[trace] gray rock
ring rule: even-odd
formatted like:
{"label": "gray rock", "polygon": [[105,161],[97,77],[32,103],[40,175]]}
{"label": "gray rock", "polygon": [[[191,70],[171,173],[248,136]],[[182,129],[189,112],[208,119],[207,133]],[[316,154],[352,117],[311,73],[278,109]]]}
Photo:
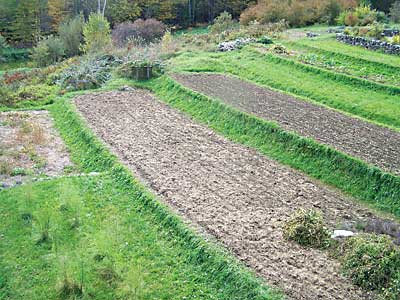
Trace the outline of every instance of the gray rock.
{"label": "gray rock", "polygon": [[357,235],[357,234],[351,231],[345,230],[334,230],[333,234],[331,236],[332,239],[345,238],[351,237]]}
{"label": "gray rock", "polygon": [[400,55],[400,45],[393,44],[386,42],[378,40],[373,39],[369,39],[362,37],[352,36],[341,33],[336,34],[336,39],[341,42],[351,45],[364,47],[364,48],[372,50],[382,50],[389,54],[391,54]]}

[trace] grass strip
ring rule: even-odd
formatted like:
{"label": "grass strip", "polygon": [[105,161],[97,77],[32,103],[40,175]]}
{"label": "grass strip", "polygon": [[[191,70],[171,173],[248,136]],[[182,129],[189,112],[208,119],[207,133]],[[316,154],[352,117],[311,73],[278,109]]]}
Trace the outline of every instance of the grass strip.
{"label": "grass strip", "polygon": [[144,215],[151,216],[158,225],[168,231],[168,236],[182,247],[187,249],[190,262],[198,266],[209,278],[210,282],[221,290],[218,299],[282,299],[281,295],[270,289],[249,270],[241,264],[221,247],[205,241],[202,237],[195,233],[165,206],[162,204],[139,183],[133,177],[128,169],[122,165],[92,133],[78,115],[69,100],[76,93],[59,99],[50,109],[51,113],[55,120],[55,124],[71,152],[71,159],[85,172],[107,172],[114,182],[115,186],[122,193],[128,193]]}
{"label": "grass strip", "polygon": [[255,50],[245,48],[240,51],[233,51],[229,53],[189,53],[180,55],[172,60],[174,71],[203,72],[229,73],[256,83],[305,98],[351,114],[359,116],[371,121],[383,124],[395,128],[400,128],[400,95],[391,95],[385,92],[368,88],[368,82],[363,86],[345,83],[344,75],[336,74],[339,81],[325,71],[306,68],[297,63],[281,59],[271,55],[262,54]]}
{"label": "grass strip", "polygon": [[[355,76],[343,74],[313,66],[297,62],[293,60],[278,56],[267,53],[265,55],[267,60],[279,64],[284,64],[305,72],[314,74],[319,75],[323,78],[334,81],[343,83],[348,85],[352,85],[358,88],[360,87],[375,91],[386,93],[393,95],[400,95],[400,88],[395,86],[386,85],[378,83],[355,77]],[[250,51],[254,51],[253,49]]]}
{"label": "grass strip", "polygon": [[400,177],[385,173],[381,170],[329,147],[319,144],[311,139],[301,137],[293,133],[287,132],[275,124],[245,113],[203,95],[188,89],[166,76],[148,82],[134,83],[138,86],[152,90],[161,99],[173,107],[187,113],[196,120],[206,124],[217,132],[232,140],[254,148],[267,156],[301,171],[312,177],[337,188],[371,205],[378,210],[391,213],[396,217],[400,217]]}
{"label": "grass strip", "polygon": [[394,66],[377,61],[373,61],[358,57],[352,56],[348,54],[322,49],[318,47],[318,44],[314,44],[310,45],[299,42],[293,41],[288,41],[282,40],[281,43],[297,50],[302,50],[306,51],[310,53],[315,53],[323,55],[328,59],[333,57],[338,59],[341,62],[351,65],[355,68],[366,68],[370,69],[377,74],[382,73],[386,75],[391,76],[397,75],[400,71],[400,66]]}
{"label": "grass strip", "polygon": [[376,51],[369,50],[359,46],[354,46],[345,44],[338,41],[333,37],[318,37],[316,38],[311,38],[303,39],[296,41],[298,44],[316,47],[320,49],[343,54],[353,57],[378,63],[392,66],[393,67],[400,67],[400,56],[392,55]]}

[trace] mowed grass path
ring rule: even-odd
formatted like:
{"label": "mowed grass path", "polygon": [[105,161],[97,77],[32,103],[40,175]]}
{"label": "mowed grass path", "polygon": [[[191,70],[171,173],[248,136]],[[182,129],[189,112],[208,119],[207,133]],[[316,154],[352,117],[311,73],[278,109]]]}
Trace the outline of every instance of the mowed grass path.
{"label": "mowed grass path", "polygon": [[174,67],[180,71],[230,73],[259,84],[294,94],[361,117],[396,128],[400,128],[400,96],[390,94],[384,91],[369,89],[365,87],[347,83],[328,76],[323,73],[312,72],[299,66],[288,64],[269,54],[263,54],[247,47],[239,51],[233,51],[229,53],[191,53],[181,55],[172,60]]}

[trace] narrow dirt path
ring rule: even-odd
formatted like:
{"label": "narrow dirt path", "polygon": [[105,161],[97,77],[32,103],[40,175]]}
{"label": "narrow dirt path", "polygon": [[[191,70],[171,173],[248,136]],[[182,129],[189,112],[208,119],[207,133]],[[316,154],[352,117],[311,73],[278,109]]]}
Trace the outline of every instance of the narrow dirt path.
{"label": "narrow dirt path", "polygon": [[227,140],[204,126],[193,122],[190,118],[160,102],[146,91],[128,92],[111,92],[85,95],[75,98],[75,104],[92,129],[135,174],[178,213],[203,228],[218,239],[248,265],[253,268],[271,284],[284,290],[289,299],[302,300],[324,299],[363,300],[370,299],[341,275],[339,264],[322,251],[301,247],[284,239],[281,231],[282,223],[299,207],[320,209],[332,228],[343,222],[355,222],[372,216],[371,212],[334,191],[328,189],[298,172],[269,159],[254,150]]}
{"label": "narrow dirt path", "polygon": [[283,128],[289,131],[293,131],[303,136],[312,138],[319,142],[333,147],[338,150],[377,166],[396,175],[400,175],[400,132],[381,127],[359,119],[350,117],[333,110],[301,100],[285,94],[273,91],[239,79],[222,75],[210,74],[174,74],[173,78],[185,86],[196,91],[217,99],[240,110],[277,123]]}

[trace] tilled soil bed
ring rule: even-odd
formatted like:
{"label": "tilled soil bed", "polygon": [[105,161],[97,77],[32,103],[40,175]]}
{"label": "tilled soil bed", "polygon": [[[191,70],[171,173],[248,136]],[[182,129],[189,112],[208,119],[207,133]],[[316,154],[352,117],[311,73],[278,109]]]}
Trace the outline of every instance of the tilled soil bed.
{"label": "tilled soil bed", "polygon": [[311,138],[319,142],[330,146],[338,150],[377,166],[396,175],[400,175],[400,132],[376,125],[357,118],[353,118],[337,111],[307,102],[285,94],[273,91],[239,79],[227,76],[214,74],[176,74],[172,77],[185,86],[196,91],[217,99],[240,110],[277,123],[286,130],[295,132],[300,135]]}
{"label": "tilled soil bed", "polygon": [[254,150],[227,140],[156,99],[148,91],[136,90],[131,92],[108,92],[80,96],[75,99],[75,104],[92,129],[131,170],[165,202],[187,220],[191,221],[219,240],[244,262],[265,278],[268,283],[283,290],[290,299],[329,299],[358,300],[370,298],[341,275],[339,263],[322,251],[302,247],[283,238],[282,229],[283,222],[298,208],[314,208],[322,211],[330,227],[337,228],[338,224],[354,222],[374,217],[371,212],[337,192],[329,189],[298,172],[269,159]]}

